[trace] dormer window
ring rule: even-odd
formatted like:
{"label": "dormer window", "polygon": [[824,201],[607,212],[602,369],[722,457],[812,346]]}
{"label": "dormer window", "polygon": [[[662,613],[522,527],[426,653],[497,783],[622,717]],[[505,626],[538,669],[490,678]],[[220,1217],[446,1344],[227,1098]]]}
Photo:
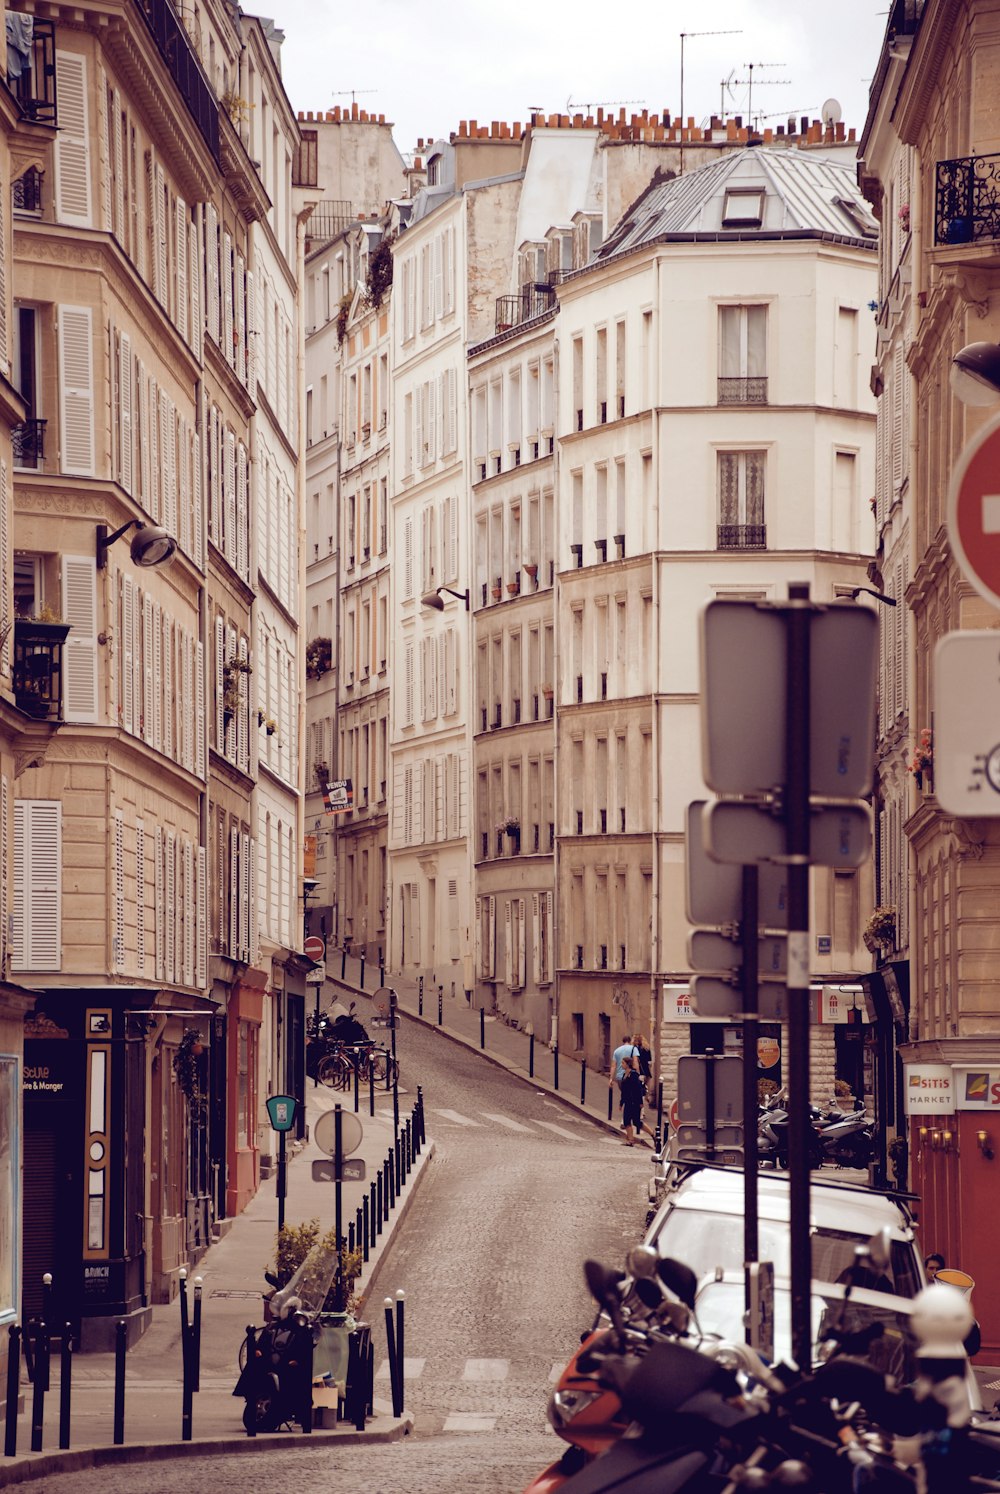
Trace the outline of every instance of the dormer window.
{"label": "dormer window", "polygon": [[725,192],[722,221],[722,226],[726,228],[747,227],[759,229],[762,225],[765,192],[763,188],[727,188]]}
{"label": "dormer window", "polygon": [[427,186],[433,186],[439,185],[441,181],[441,157],[439,153],[429,157],[427,163]]}

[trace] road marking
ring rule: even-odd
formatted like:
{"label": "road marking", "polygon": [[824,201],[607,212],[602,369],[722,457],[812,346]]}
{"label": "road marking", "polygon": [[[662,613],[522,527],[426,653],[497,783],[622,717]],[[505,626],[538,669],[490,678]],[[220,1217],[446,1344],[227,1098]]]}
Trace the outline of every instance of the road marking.
{"label": "road marking", "polygon": [[[404,1356],[404,1381],[408,1382],[421,1377],[426,1363],[426,1358],[412,1358]],[[387,1380],[391,1379],[389,1362],[387,1358],[381,1364],[375,1375],[377,1380]]]}
{"label": "road marking", "polygon": [[536,1120],[535,1124],[549,1131],[566,1139],[583,1144],[586,1139],[570,1131],[551,1122]]}
{"label": "road marking", "polygon": [[485,1119],[489,1120],[500,1126],[513,1131],[532,1134],[532,1127],[524,1125],[505,1116],[498,1114],[483,1112]]}
{"label": "road marking", "polygon": [[497,1381],[507,1379],[509,1372],[509,1361],[505,1359],[481,1359],[471,1358],[466,1360],[462,1378],[468,1381]]}
{"label": "road marking", "polygon": [[476,1127],[480,1127],[480,1122],[471,1119],[452,1110],[435,1108],[431,1111],[461,1126]]}
{"label": "road marking", "polygon": [[558,1383],[566,1367],[564,1363],[556,1362],[550,1370],[548,1378],[549,1383]]}
{"label": "road marking", "polygon": [[491,1432],[495,1429],[498,1417],[471,1412],[449,1414],[444,1421],[443,1430],[447,1432]]}

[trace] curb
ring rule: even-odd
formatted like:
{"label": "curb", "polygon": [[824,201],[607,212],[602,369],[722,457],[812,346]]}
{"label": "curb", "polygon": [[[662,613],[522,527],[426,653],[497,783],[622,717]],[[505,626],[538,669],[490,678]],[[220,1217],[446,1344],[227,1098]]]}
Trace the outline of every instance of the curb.
{"label": "curb", "polygon": [[357,1445],[399,1441],[413,1429],[414,1421],[412,1413],[406,1412],[384,1431],[331,1431],[315,1430],[308,1434],[277,1434],[215,1438],[177,1443],[135,1443],[72,1450],[44,1454],[0,1468],[0,1487],[10,1484],[26,1482],[48,1476],[128,1463],[141,1463],[281,1448],[312,1446]]}
{"label": "curb", "polygon": [[427,1166],[435,1155],[436,1147],[432,1139],[428,1137],[407,1182],[407,1189],[402,1201],[398,1199],[391,1223],[392,1227],[379,1242],[374,1252],[370,1254],[367,1273],[363,1270],[356,1286],[357,1310],[358,1314],[369,1304],[387,1251],[395,1236],[395,1232],[406,1216],[411,1206],[417,1184],[423,1177]]}

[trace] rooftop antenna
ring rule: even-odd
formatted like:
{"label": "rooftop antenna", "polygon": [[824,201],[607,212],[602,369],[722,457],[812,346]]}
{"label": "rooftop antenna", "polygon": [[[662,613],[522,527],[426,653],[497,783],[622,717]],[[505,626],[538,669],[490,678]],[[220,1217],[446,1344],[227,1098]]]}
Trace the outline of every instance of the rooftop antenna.
{"label": "rooftop antenna", "polygon": [[377,93],[377,89],[366,89],[362,90],[350,89],[334,90],[331,94],[332,97],[346,97],[349,93],[353,104],[359,95]]}
{"label": "rooftop antenna", "polygon": [[[753,120],[752,105],[752,92],[754,67],[767,68],[783,66],[785,64],[746,63],[749,76],[746,80],[734,79],[735,86],[741,86],[745,83],[748,87],[747,106],[747,117],[751,124]],[[793,80],[789,79],[765,79],[767,86],[781,86],[790,85]]]}
{"label": "rooftop antenna", "polygon": [[742,29],[698,32],[679,32],[680,40],[680,111],[681,133],[679,155],[679,174],[683,174],[684,146],[683,142],[684,120],[684,69],[685,43],[687,38],[723,35],[742,34]]}
{"label": "rooftop antenna", "polygon": [[572,114],[578,112],[589,114],[595,108],[641,107],[645,107],[645,100],[641,99],[605,101],[595,101],[584,103],[574,103],[568,98],[566,106],[567,113]]}
{"label": "rooftop antenna", "polygon": [[835,125],[842,120],[842,107],[840,103],[834,96],[825,100],[821,107],[820,115],[825,126]]}

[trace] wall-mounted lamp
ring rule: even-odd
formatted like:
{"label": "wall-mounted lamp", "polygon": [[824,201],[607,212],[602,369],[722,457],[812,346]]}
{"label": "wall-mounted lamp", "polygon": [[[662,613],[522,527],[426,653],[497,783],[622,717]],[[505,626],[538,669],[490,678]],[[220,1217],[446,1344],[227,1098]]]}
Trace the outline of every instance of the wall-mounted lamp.
{"label": "wall-mounted lamp", "polygon": [[898,604],[896,599],[872,588],[864,586],[860,586],[853,589],[850,594],[851,600],[856,600],[860,593],[864,593],[872,595],[880,602],[888,606],[894,607]]}
{"label": "wall-mounted lamp", "polygon": [[981,1153],[985,1160],[990,1161],[994,1160],[995,1154],[994,1148],[990,1134],[984,1130],[981,1130],[976,1133],[977,1144]]}
{"label": "wall-mounted lamp", "polygon": [[159,566],[169,562],[173,557],[177,548],[177,540],[160,526],[146,524],[139,520],[131,520],[109,535],[107,525],[98,525],[96,532],[96,569],[105,569],[108,549],[132,527],[137,531],[131,540],[130,547],[132,560],[137,565],[148,568]]}
{"label": "wall-mounted lamp", "polygon": [[942,1134],[942,1150],[949,1151],[954,1148],[955,1136],[951,1130],[944,1130]]}
{"label": "wall-mounted lamp", "polygon": [[444,592],[451,596],[464,601],[466,611],[469,611],[469,592],[467,588],[463,593],[448,587],[442,586],[429,593],[422,596],[420,600],[422,606],[430,608],[434,610],[443,611],[445,606],[441,593]]}
{"label": "wall-mounted lamp", "polygon": [[936,1129],[932,1129],[930,1135],[930,1142],[932,1150],[939,1150],[941,1145],[942,1133]]}
{"label": "wall-mounted lamp", "polygon": [[975,342],[964,347],[953,357],[950,375],[950,382],[953,394],[963,403],[983,407],[995,404],[1000,397],[1000,345],[989,342]]}

